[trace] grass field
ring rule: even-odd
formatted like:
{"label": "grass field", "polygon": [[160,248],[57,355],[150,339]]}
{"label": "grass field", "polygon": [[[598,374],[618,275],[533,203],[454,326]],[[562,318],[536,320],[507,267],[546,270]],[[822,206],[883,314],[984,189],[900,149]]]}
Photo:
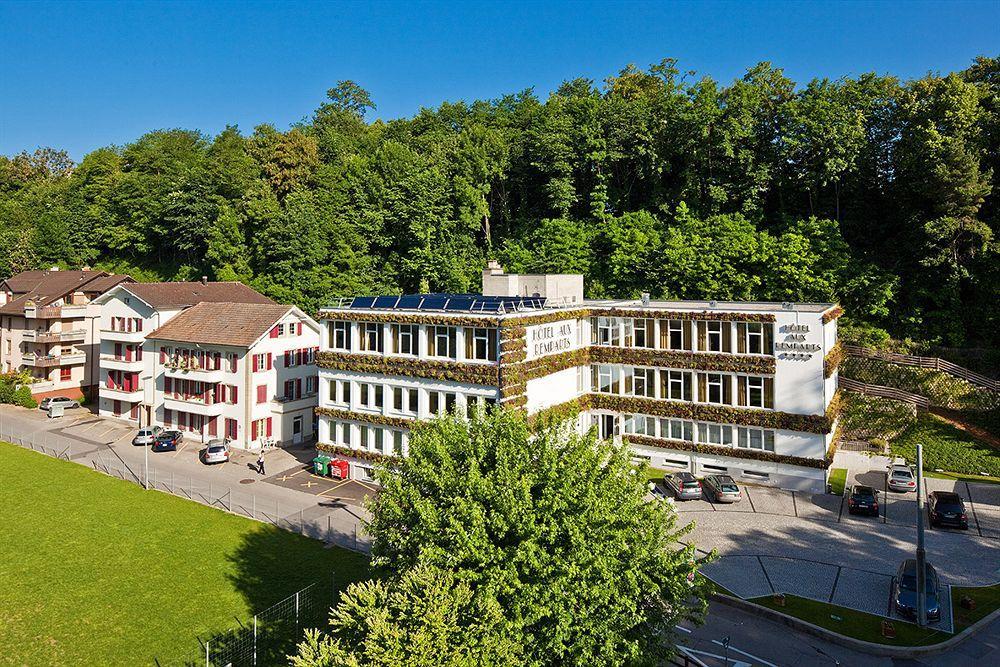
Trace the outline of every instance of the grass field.
{"label": "grass field", "polygon": [[831,468],[829,475],[829,482],[832,492],[837,495],[843,495],[847,478],[847,469],[843,468]]}
{"label": "grass field", "polygon": [[[952,587],[952,593],[953,609],[956,631],[961,631],[980,620],[1000,607],[1000,583],[991,586],[979,587]],[[964,609],[961,604],[962,598],[967,596],[971,598],[976,602],[976,608],[972,610]]]}
{"label": "grass field", "polygon": [[894,455],[904,457],[911,462],[916,461],[916,443],[924,444],[924,470],[933,470],[937,468],[954,473],[1000,477],[1000,452],[992,447],[973,439],[965,432],[952,426],[934,415],[921,414],[915,424],[890,443]]}
{"label": "grass field", "polygon": [[331,582],[334,571],[340,588],[369,574],[367,559],[351,552],[325,548],[322,543],[182,499],[110,478],[73,463],[58,460],[0,442],[0,505],[3,515],[0,560],[0,665],[126,665],[176,664],[198,653],[197,639],[230,627],[316,580]]}

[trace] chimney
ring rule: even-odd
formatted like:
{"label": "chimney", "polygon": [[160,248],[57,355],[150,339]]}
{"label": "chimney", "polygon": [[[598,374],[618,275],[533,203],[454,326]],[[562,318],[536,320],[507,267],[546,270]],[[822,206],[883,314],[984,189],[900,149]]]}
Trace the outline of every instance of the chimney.
{"label": "chimney", "polygon": [[206,275],[201,277],[201,282],[203,285],[207,285],[208,280]]}
{"label": "chimney", "polygon": [[501,265],[498,261],[494,259],[495,260],[489,260],[487,264],[486,271],[489,275],[499,275],[503,273],[503,269]]}

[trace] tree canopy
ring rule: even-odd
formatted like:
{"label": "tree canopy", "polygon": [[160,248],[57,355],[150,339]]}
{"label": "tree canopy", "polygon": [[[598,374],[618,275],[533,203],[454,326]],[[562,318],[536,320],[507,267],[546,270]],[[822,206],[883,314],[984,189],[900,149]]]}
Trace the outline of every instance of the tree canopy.
{"label": "tree canopy", "polygon": [[[354,585],[332,615],[329,637],[313,637],[301,647],[299,667],[368,664],[662,665],[675,649],[675,624],[684,619],[702,617],[705,592],[696,574],[695,547],[678,542],[691,526],[677,528],[677,514],[663,501],[647,499],[646,478],[633,467],[628,449],[597,438],[594,432],[581,436],[565,425],[553,425],[531,434],[522,417],[511,411],[477,411],[469,421],[454,414],[417,424],[411,432],[409,456],[377,472],[382,489],[371,505],[372,562],[391,573],[385,581]],[[435,646],[446,646],[451,638],[464,638],[465,648],[441,649],[442,664],[426,661]]]}
{"label": "tree canopy", "polygon": [[425,290],[472,292],[487,258],[500,257],[513,270],[584,272],[590,296],[629,297],[648,290],[654,297],[840,300],[855,320],[938,344],[996,346],[1000,337],[998,226],[1000,222],[1000,59],[982,57],[964,71],[906,81],[875,74],[797,84],[771,63],[759,63],[728,85],[682,70],[669,58],[644,70],[630,65],[601,83],[570,78],[544,100],[530,89],[491,100],[446,102],[405,119],[372,119],[375,102],[359,83],[341,80],[308,118],[285,131],[263,124],[248,134],[230,126],[214,137],[186,129],[156,129],[125,145],[96,149],[75,165],[64,152],[49,147],[0,158],[0,278],[25,268],[91,265],[159,279],[243,279],[273,297],[313,310],[337,295]]}

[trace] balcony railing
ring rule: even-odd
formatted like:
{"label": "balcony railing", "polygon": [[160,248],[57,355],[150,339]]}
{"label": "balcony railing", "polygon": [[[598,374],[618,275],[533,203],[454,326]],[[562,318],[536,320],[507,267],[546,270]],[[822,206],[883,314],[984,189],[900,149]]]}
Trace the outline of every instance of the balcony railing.
{"label": "balcony railing", "polygon": [[86,361],[86,354],[82,352],[76,352],[57,355],[38,355],[28,354],[22,355],[22,364],[28,366],[39,368],[72,365],[83,363]]}
{"label": "balcony railing", "polygon": [[87,304],[71,304],[59,306],[25,306],[24,312],[27,318],[46,319],[55,319],[77,317],[85,315],[88,307]]}
{"label": "balcony railing", "polygon": [[144,340],[145,335],[143,331],[125,331],[113,329],[107,329],[101,328],[101,338],[105,340],[110,340],[126,342],[140,342]]}
{"label": "balcony railing", "polygon": [[84,340],[86,335],[86,331],[81,329],[58,332],[29,330],[23,332],[22,336],[25,341],[40,343],[52,343]]}

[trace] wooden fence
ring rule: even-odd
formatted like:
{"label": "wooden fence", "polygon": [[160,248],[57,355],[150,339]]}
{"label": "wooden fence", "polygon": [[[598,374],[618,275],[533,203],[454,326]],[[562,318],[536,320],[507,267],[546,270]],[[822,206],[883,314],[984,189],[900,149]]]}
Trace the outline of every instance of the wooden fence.
{"label": "wooden fence", "polygon": [[936,357],[925,357],[887,352],[856,346],[845,345],[844,350],[847,355],[863,358],[872,358],[902,365],[912,366],[944,372],[980,387],[993,391],[1000,391],[1000,381],[980,374],[946,360]]}
{"label": "wooden fence", "polygon": [[842,376],[838,380],[839,387],[844,390],[901,401],[914,405],[918,410],[927,411],[930,405],[929,399],[923,396],[886,386],[868,384]]}

